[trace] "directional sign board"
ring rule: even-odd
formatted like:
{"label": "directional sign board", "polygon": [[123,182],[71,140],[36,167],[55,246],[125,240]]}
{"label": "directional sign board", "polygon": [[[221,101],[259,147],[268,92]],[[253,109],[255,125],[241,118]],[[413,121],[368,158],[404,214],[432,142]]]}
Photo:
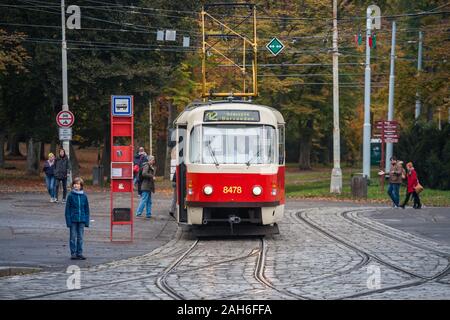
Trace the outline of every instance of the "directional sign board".
{"label": "directional sign board", "polygon": [[399,135],[398,131],[399,129],[398,121],[388,121],[382,120],[380,121],[376,121],[375,124],[375,129],[379,131],[374,134],[374,136],[379,137],[381,138],[383,142],[388,143],[398,143]]}
{"label": "directional sign board", "polygon": [[280,40],[278,40],[275,36],[266,46],[266,48],[275,56],[276,56],[283,50],[285,46],[282,44]]}
{"label": "directional sign board", "polygon": [[131,117],[132,115],[132,97],[130,96],[112,96],[112,115],[115,116],[122,116]]}
{"label": "directional sign board", "polygon": [[74,122],[74,116],[72,112],[68,111],[61,111],[57,114],[56,119],[56,121],[58,125],[58,126],[67,128],[72,126]]}
{"label": "directional sign board", "polygon": [[59,140],[61,141],[68,140],[72,140],[72,128],[66,128],[60,127],[59,130]]}

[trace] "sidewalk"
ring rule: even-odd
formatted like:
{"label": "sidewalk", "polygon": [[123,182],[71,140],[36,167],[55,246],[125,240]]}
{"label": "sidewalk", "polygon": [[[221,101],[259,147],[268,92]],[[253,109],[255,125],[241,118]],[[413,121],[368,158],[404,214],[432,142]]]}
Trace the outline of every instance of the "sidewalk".
{"label": "sidewalk", "polygon": [[[169,241],[175,234],[177,227],[175,220],[168,213],[171,199],[166,195],[154,195],[153,202],[152,218],[148,220],[140,217],[134,219],[134,243],[110,243],[110,237],[109,192],[87,192],[90,204],[91,216],[90,227],[85,229],[84,254],[88,260],[70,260],[69,243],[69,231],[65,224],[64,211],[65,205],[61,203],[50,203],[48,193],[6,193],[0,194],[0,267],[27,267],[40,268],[44,270],[65,270],[69,265],[76,264],[83,268],[107,262],[140,255],[147,253]],[[116,226],[114,230],[114,237],[118,236],[122,239],[129,239],[129,226]],[[138,205],[139,199],[135,191],[134,207]]]}

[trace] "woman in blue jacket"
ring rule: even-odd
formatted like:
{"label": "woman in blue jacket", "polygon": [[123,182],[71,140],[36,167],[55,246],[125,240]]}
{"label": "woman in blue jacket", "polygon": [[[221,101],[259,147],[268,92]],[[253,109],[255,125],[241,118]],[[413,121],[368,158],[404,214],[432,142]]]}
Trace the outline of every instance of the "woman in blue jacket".
{"label": "woman in blue jacket", "polygon": [[72,260],[85,260],[86,258],[82,255],[83,249],[83,243],[84,227],[89,227],[90,215],[89,205],[87,196],[84,194],[83,187],[84,182],[80,177],[76,177],[72,183],[72,190],[67,199],[65,213],[66,224],[69,229],[70,227],[70,251]]}

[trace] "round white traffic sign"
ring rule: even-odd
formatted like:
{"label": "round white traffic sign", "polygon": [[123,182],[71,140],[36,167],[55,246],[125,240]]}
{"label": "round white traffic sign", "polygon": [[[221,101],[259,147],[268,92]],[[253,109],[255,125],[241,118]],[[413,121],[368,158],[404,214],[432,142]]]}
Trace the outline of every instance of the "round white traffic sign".
{"label": "round white traffic sign", "polygon": [[74,116],[72,112],[68,111],[61,111],[57,114],[56,119],[56,121],[59,127],[70,127],[73,125],[74,121]]}

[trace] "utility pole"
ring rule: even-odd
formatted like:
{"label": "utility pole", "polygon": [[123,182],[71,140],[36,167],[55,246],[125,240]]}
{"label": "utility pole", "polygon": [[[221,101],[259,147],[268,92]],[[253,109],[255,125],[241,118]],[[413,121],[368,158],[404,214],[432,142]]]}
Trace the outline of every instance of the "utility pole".
{"label": "utility pole", "polygon": [[[68,92],[67,69],[67,47],[65,29],[66,24],[65,17],[65,1],[61,0],[61,11],[62,33],[62,82],[63,100],[62,111],[69,111],[68,98]],[[70,162],[70,140],[63,140],[63,147]],[[70,170],[67,182],[70,185],[72,181],[72,173]]]}
{"label": "utility pole", "polygon": [[150,100],[149,102],[149,155],[153,155],[152,146],[152,105]]}
{"label": "utility pole", "polygon": [[364,108],[364,116],[363,139],[363,176],[367,177],[367,179],[370,179],[370,138],[371,134],[370,115],[371,84],[371,78],[370,55],[370,49],[369,40],[371,36],[372,22],[372,10],[369,6],[366,13],[367,14],[366,31],[366,54],[365,77],[365,85]]}
{"label": "utility pole", "polygon": [[441,130],[442,130],[441,119],[441,109],[439,106],[438,111],[438,129]]}
{"label": "utility pole", "polygon": [[342,191],[342,172],[340,166],[340,139],[339,116],[339,85],[338,62],[338,40],[337,17],[337,0],[333,0],[333,126],[333,158],[334,166],[332,170],[330,188],[330,193],[336,193],[340,194]]}
{"label": "utility pole", "polygon": [[[394,104],[393,106],[394,99],[394,95],[395,65],[395,57],[396,35],[396,23],[394,20],[392,23],[392,34],[391,47],[390,66],[389,89],[388,112],[388,121],[392,121],[394,114]],[[385,172],[389,172],[390,168],[390,159],[393,154],[393,143],[387,143],[386,148]]]}
{"label": "utility pole", "polygon": [[[420,75],[422,68],[422,51],[423,35],[422,31],[419,31],[419,35],[418,52],[418,66],[417,64],[418,75]],[[416,121],[420,115],[421,111],[421,102],[420,97],[419,90],[417,90],[416,95],[415,115],[415,117]]]}

